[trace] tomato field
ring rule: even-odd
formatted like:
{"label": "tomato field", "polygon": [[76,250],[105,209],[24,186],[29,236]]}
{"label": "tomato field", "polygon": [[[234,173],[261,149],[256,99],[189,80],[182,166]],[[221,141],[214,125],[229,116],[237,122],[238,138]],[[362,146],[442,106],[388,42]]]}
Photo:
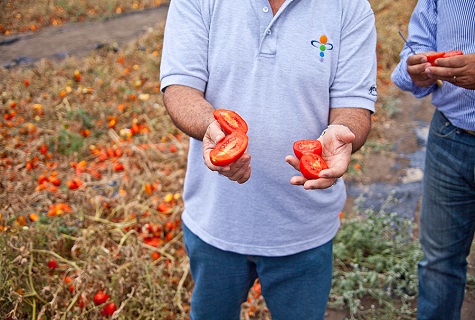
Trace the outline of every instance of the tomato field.
{"label": "tomato field", "polygon": [[[193,285],[181,233],[182,193],[189,139],[173,125],[163,105],[159,79],[163,24],[158,25],[121,51],[105,47],[97,49],[85,58],[70,56],[59,62],[45,59],[24,67],[0,70],[0,315],[7,319],[187,319]],[[364,319],[410,319],[414,314],[415,282],[415,264],[421,253],[411,233],[395,232],[394,226],[401,224],[401,231],[406,229],[412,222],[396,220],[394,216],[382,217],[373,212],[342,212],[342,226],[335,247],[335,276],[330,308],[350,317]],[[25,32],[32,32],[73,21],[84,21],[162,5],[162,1],[72,1],[39,0],[33,4],[26,1],[4,1],[0,6],[0,33],[4,36]],[[385,106],[396,94],[388,79],[402,45],[396,31],[405,29],[414,0],[398,4],[386,1],[371,1],[376,14],[379,32],[378,53],[378,90],[382,98],[377,102],[378,113],[373,116],[374,126],[370,140],[384,141],[388,140],[382,123],[392,115]],[[270,319],[257,281],[242,309],[242,319]],[[378,145],[370,144],[354,156],[347,178],[354,181],[363,181],[368,161],[378,150]]]}

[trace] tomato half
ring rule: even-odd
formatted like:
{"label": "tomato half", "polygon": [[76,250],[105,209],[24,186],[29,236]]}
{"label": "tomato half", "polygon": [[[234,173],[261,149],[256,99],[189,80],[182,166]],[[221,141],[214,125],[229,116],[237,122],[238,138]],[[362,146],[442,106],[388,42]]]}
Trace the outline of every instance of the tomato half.
{"label": "tomato half", "polygon": [[239,131],[245,133],[248,131],[248,126],[246,122],[239,114],[234,111],[225,109],[218,109],[213,112],[214,117],[220,124],[224,131],[228,134],[235,131]]}
{"label": "tomato half", "polygon": [[299,140],[293,143],[293,149],[295,156],[299,159],[301,159],[302,155],[306,153],[310,153],[317,154],[321,156],[322,154],[322,146],[319,140]]}
{"label": "tomato half", "polygon": [[304,177],[308,179],[315,179],[319,178],[319,175],[321,171],[328,168],[328,166],[324,159],[318,154],[307,153],[302,155],[299,166],[301,172]]}
{"label": "tomato half", "polygon": [[429,63],[431,63],[431,65],[435,66],[435,60],[437,60],[439,58],[443,58],[445,54],[445,52],[437,52],[426,56]]}
{"label": "tomato half", "polygon": [[213,164],[217,166],[225,166],[233,162],[239,158],[243,155],[248,145],[248,139],[247,135],[239,131],[235,131],[228,135],[223,138],[210,153],[210,159]]}
{"label": "tomato half", "polygon": [[463,55],[463,51],[459,50],[454,50],[446,52],[445,53],[443,57],[444,58],[452,57],[454,56]]}

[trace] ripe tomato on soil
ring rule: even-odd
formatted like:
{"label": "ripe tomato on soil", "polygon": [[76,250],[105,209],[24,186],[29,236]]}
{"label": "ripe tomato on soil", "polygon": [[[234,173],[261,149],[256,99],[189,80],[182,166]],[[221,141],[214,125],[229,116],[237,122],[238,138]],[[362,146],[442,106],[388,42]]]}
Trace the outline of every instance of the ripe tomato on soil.
{"label": "ripe tomato on soil", "polygon": [[308,153],[301,156],[299,167],[301,172],[304,177],[308,179],[315,179],[319,178],[319,175],[321,171],[328,168],[328,166],[324,159],[320,155]]}
{"label": "ripe tomato on soil", "polygon": [[117,309],[117,307],[115,303],[113,302],[109,302],[111,303],[106,304],[102,310],[101,313],[101,315],[105,316],[109,316],[113,315],[113,314]]}
{"label": "ripe tomato on soil", "polygon": [[96,305],[99,305],[104,303],[108,300],[110,296],[107,294],[102,290],[100,290],[94,295],[93,300]]}
{"label": "ripe tomato on soil", "polygon": [[237,131],[244,132],[242,133],[246,134],[248,130],[248,126],[246,122],[239,114],[234,111],[225,109],[218,109],[213,112],[214,117],[219,123],[225,132],[229,134],[232,132]]}

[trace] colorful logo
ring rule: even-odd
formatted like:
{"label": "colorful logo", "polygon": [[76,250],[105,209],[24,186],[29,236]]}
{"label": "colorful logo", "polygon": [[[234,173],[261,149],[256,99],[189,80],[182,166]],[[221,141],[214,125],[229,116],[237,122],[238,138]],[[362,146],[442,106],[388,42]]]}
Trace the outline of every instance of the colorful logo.
{"label": "colorful logo", "polygon": [[326,35],[321,35],[323,36],[320,36],[319,40],[313,40],[311,41],[311,45],[319,49],[320,51],[319,56],[320,54],[320,61],[323,62],[324,60],[325,55],[325,51],[334,49],[333,48],[333,44],[329,43]]}

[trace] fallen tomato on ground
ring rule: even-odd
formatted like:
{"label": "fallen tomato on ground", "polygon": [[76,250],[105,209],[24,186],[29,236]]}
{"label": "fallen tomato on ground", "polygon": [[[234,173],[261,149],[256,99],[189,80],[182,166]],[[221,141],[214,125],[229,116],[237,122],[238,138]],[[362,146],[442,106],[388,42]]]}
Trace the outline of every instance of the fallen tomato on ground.
{"label": "fallen tomato on ground", "polygon": [[235,131],[228,135],[220,141],[210,153],[210,159],[213,165],[218,166],[225,166],[235,161],[243,155],[248,145],[248,139],[247,135],[239,131]]}
{"label": "fallen tomato on ground", "polygon": [[239,114],[234,111],[225,109],[218,109],[213,112],[214,117],[219,123],[225,132],[229,134],[235,131],[240,131],[246,134],[248,130],[248,126],[246,122]]}
{"label": "fallen tomato on ground", "polygon": [[306,153],[311,153],[316,154],[321,156],[322,154],[322,146],[319,140],[299,140],[293,143],[293,149],[295,156],[299,159],[301,159],[302,155]]}
{"label": "fallen tomato on ground", "polygon": [[112,302],[105,305],[101,312],[101,315],[105,316],[109,316],[113,315],[113,314],[117,309],[116,303]]}
{"label": "fallen tomato on ground", "polygon": [[94,295],[93,300],[96,305],[99,305],[104,303],[108,300],[110,296],[107,294],[102,290],[100,290]]}
{"label": "fallen tomato on ground", "polygon": [[322,170],[329,168],[327,164],[323,158],[317,154],[307,153],[302,155],[299,166],[301,172],[303,176],[307,179],[315,179],[319,178],[319,175]]}

